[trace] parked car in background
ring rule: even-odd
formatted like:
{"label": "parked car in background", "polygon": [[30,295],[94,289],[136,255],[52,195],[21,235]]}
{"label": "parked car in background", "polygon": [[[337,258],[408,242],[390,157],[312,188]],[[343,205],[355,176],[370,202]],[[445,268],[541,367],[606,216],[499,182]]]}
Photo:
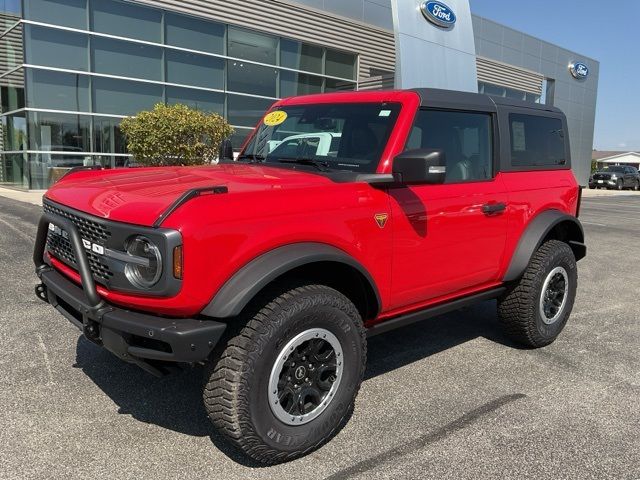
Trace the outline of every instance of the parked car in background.
{"label": "parked car in background", "polygon": [[632,189],[636,191],[640,190],[640,174],[635,167],[627,166],[608,166],[594,173],[589,180],[589,188],[593,189],[598,188],[602,188],[622,190],[626,188]]}

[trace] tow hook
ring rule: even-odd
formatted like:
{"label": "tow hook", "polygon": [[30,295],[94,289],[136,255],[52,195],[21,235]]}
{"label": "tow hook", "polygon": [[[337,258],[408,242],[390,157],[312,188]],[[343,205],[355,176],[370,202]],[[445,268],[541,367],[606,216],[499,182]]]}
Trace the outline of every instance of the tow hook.
{"label": "tow hook", "polygon": [[40,284],[35,286],[35,292],[36,296],[44,302],[49,304],[48,297],[47,288],[45,284]]}

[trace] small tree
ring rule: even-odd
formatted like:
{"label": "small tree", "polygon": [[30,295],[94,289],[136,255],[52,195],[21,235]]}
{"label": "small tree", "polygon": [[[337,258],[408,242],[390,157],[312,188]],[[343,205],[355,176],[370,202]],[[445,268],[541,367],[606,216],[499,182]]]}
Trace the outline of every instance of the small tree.
{"label": "small tree", "polygon": [[123,119],[121,129],[126,136],[129,151],[133,156],[135,162],[145,166],[175,166],[200,165],[209,163],[217,157],[221,142],[232,134],[233,130],[222,116],[214,113],[205,113],[180,104],[168,106],[163,104],[156,104],[153,110],[140,112],[136,116]]}

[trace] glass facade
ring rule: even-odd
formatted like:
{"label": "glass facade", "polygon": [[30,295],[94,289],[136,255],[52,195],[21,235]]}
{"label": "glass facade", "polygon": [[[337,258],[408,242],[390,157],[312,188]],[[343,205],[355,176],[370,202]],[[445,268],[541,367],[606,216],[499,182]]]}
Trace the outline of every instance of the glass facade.
{"label": "glass facade", "polygon": [[509,98],[534,103],[544,103],[543,98],[539,95],[532,93],[492,84],[485,82],[478,82],[478,89],[479,93],[485,94],[493,96]]}
{"label": "glass facade", "polygon": [[0,183],[31,189],[46,188],[70,167],[96,164],[108,167],[126,166],[129,161],[125,139],[119,127],[122,118],[153,107],[155,103],[185,104],[197,109],[223,114],[236,130],[232,140],[237,149],[266,110],[279,98],[295,95],[357,89],[357,55],[208,20],[118,0],[6,0],[0,3],[0,19],[3,23],[0,38],[0,76],[2,143],[0,154]]}

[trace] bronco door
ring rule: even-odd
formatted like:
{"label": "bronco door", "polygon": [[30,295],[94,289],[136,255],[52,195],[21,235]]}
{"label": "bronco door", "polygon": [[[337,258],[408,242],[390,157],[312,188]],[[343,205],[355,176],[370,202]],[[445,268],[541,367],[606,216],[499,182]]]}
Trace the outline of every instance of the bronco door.
{"label": "bronco door", "polygon": [[495,172],[497,143],[495,114],[473,111],[423,109],[418,112],[405,149],[441,149],[445,152],[447,173],[445,183],[440,185],[411,185],[389,190],[392,206],[394,234],[394,250],[391,296],[392,309],[424,303],[497,283],[504,252],[507,228],[507,194],[501,178]]}

